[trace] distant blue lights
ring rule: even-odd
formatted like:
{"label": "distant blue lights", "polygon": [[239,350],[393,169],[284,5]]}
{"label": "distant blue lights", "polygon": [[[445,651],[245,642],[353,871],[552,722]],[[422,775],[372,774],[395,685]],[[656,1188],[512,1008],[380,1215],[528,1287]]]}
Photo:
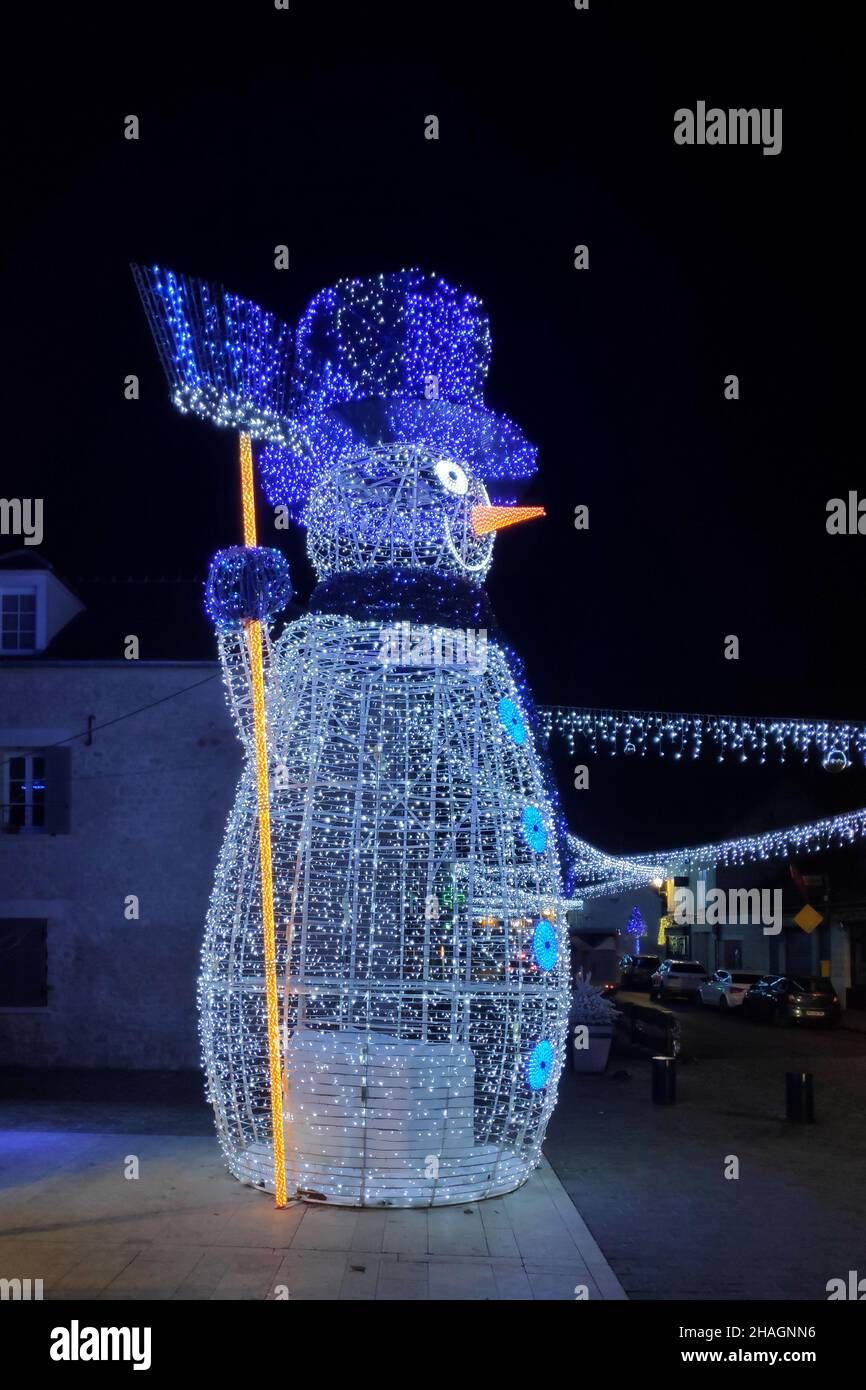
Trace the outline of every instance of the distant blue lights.
{"label": "distant blue lights", "polygon": [[526,730],[523,720],[515,703],[507,698],[501,698],[498,705],[498,715],[502,726],[514,743],[521,745],[526,741]]}
{"label": "distant blue lights", "polygon": [[547,842],[547,834],[539,808],[533,805],[528,805],[523,812],[522,823],[522,829],[525,840],[531,849],[536,853],[544,852]]}
{"label": "distant blue lights", "polygon": [[535,1045],[526,1061],[526,1076],[528,1085],[532,1091],[539,1091],[545,1088],[553,1074],[554,1064],[554,1051],[550,1041],[542,1040]]}
{"label": "distant blue lights", "polygon": [[550,922],[545,919],[541,919],[536,926],[533,935],[533,954],[540,969],[546,972],[552,969],[556,963],[558,955],[558,946],[556,933]]}

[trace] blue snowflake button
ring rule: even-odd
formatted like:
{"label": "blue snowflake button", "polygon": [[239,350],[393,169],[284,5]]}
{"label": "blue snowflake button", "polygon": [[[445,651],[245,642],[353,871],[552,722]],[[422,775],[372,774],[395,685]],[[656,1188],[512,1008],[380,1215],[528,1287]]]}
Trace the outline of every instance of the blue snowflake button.
{"label": "blue snowflake button", "polygon": [[538,1091],[544,1088],[548,1083],[552,1075],[554,1060],[554,1052],[551,1043],[545,1039],[535,1045],[527,1059],[526,1068],[527,1081],[531,1090]]}
{"label": "blue snowflake button", "polygon": [[546,847],[547,839],[547,834],[539,808],[533,805],[528,805],[523,812],[522,827],[524,838],[531,849],[537,853],[542,853]]}
{"label": "blue snowflake button", "polygon": [[508,698],[504,697],[498,703],[498,713],[500,721],[505,731],[514,742],[519,745],[524,743],[526,736],[525,726],[516,704]]}
{"label": "blue snowflake button", "polygon": [[542,971],[548,971],[552,969],[556,962],[558,954],[558,947],[556,933],[550,922],[542,918],[536,925],[533,936],[533,950],[536,962]]}

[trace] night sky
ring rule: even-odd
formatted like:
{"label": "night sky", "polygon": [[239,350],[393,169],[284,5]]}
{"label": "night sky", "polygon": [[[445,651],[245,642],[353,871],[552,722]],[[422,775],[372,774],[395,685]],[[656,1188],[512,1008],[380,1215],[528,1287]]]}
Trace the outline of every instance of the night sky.
{"label": "night sky", "polygon": [[[512,416],[539,447],[539,473],[522,488],[525,501],[544,503],[548,518],[500,536],[488,585],[502,629],[524,659],[537,701],[654,709],[862,718],[864,538],[826,535],[826,501],[866,485],[853,411],[861,386],[847,337],[860,236],[844,80],[791,6],[768,6],[761,34],[747,6],[713,7],[717,28],[697,34],[688,8],[596,6],[580,15],[564,0],[542,20],[484,5],[490,43],[462,44],[446,7],[429,10],[428,41],[371,42],[390,6],[355,6],[355,29],[328,25],[334,6],[293,4],[288,17],[265,6],[235,7],[234,64],[169,32],[139,36],[154,54],[37,73],[33,95],[21,93],[5,161],[15,209],[5,284],[8,384],[14,404],[3,493],[45,498],[44,555],[86,600],[107,656],[130,630],[142,633],[142,657],[207,658],[216,653],[199,591],[212,551],[240,539],[234,437],[173,411],[128,267],[139,259],[215,280],[294,321],[314,292],[337,278],[420,264],[483,297],[495,340],[488,403]],[[647,849],[864,805],[866,774],[781,779],[775,771],[594,761],[590,791],[565,797],[573,826],[609,849]],[[768,158],[757,148],[681,148],[673,142],[673,111],[702,99],[719,106],[783,107],[783,153]],[[278,533],[303,601],[313,584],[298,531]],[[123,116],[140,115],[141,140],[123,140]],[[122,399],[126,374],[140,375],[142,400]],[[723,660],[724,636],[740,636],[741,660]],[[590,506],[590,532],[573,530],[576,504]],[[589,244],[590,271],[573,269],[575,244]],[[291,269],[273,269],[275,244],[289,244]],[[741,400],[724,400],[723,378],[739,375]],[[439,142],[422,138],[426,114],[440,117]],[[571,783],[569,758],[556,757],[564,789]]]}

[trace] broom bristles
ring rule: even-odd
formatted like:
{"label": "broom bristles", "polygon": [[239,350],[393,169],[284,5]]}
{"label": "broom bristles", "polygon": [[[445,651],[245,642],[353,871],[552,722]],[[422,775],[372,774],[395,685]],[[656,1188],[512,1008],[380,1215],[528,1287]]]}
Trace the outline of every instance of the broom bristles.
{"label": "broom bristles", "polygon": [[173,404],[183,412],[193,412],[217,424],[245,430],[254,437],[288,444],[293,434],[289,422],[289,382],[293,343],[292,331],[286,323],[254,303],[231,294],[220,287],[162,268],[133,265],[132,271],[169,384]]}

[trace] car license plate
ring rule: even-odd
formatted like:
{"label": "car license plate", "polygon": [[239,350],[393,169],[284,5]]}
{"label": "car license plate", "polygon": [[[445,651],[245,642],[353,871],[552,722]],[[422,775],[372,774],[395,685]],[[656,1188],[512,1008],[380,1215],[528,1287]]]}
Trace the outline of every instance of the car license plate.
{"label": "car license plate", "polygon": [[819,1009],[808,1009],[805,1011],[807,1016],[812,1017],[824,1017],[824,1011]]}

